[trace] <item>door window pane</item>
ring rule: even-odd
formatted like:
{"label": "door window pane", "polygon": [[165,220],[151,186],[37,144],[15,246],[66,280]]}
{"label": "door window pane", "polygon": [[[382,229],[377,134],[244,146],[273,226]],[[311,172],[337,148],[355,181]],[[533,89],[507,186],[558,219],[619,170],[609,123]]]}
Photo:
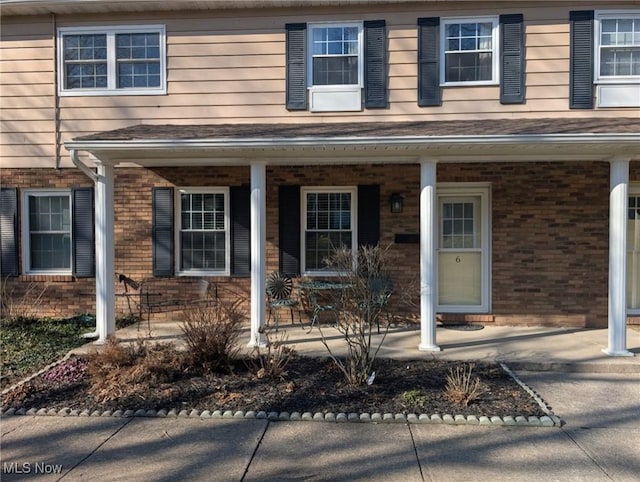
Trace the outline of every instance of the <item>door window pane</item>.
{"label": "door window pane", "polygon": [[480,238],[476,224],[476,204],[474,201],[452,202],[447,201],[442,203],[441,208],[441,240],[440,247],[448,249],[461,248],[476,248],[480,247]]}

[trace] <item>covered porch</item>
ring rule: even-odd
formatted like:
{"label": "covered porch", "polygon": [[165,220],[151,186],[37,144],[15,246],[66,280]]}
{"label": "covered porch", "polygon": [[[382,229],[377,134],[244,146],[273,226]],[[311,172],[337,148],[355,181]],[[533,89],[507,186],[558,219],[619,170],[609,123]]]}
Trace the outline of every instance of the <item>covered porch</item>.
{"label": "covered porch", "polygon": [[630,162],[640,156],[640,121],[636,119],[560,119],[489,121],[298,125],[170,126],[143,125],[87,136],[65,143],[75,165],[95,181],[96,189],[96,307],[98,344],[115,331],[113,192],[116,166],[133,164],[144,168],[199,166],[217,167],[248,166],[250,174],[250,315],[249,346],[262,346],[266,341],[260,331],[266,320],[265,282],[267,275],[267,168],[274,166],[323,166],[328,170],[337,165],[367,166],[371,165],[420,166],[415,181],[419,187],[416,201],[419,207],[419,237],[420,323],[418,350],[436,352],[442,348],[437,339],[437,215],[437,165],[460,163],[472,164],[509,162],[525,163],[546,162],[605,162],[609,164],[610,183],[609,200],[608,340],[604,352],[614,356],[632,356],[627,346],[626,260],[627,202]]}

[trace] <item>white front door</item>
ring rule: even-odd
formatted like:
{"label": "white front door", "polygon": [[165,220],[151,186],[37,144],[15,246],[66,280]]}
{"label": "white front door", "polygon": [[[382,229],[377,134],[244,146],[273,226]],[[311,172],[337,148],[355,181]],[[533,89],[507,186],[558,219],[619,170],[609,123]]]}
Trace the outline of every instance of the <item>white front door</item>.
{"label": "white front door", "polygon": [[438,312],[451,312],[486,313],[490,308],[490,281],[489,268],[490,264],[489,211],[489,187],[485,185],[479,186],[438,186]]}

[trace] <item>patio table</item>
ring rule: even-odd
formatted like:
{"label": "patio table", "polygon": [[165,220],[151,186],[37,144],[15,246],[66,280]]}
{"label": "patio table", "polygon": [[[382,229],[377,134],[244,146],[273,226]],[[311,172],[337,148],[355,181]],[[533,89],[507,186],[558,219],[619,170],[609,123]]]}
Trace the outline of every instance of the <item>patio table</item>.
{"label": "patio table", "polygon": [[[337,311],[338,307],[336,295],[337,292],[344,292],[352,287],[351,283],[335,282],[320,280],[299,281],[298,288],[301,299],[307,299],[311,309],[312,316],[308,332],[312,331],[313,327],[318,321],[319,314],[323,312],[333,312],[336,318],[337,323]],[[338,297],[342,298],[342,294]]]}

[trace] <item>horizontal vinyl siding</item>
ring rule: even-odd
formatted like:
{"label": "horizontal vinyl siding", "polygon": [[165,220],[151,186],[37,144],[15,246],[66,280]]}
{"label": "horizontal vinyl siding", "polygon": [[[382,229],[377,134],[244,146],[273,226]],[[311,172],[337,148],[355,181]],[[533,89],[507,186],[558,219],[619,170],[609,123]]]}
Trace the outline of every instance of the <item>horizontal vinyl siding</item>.
{"label": "horizontal vinyl siding", "polygon": [[52,32],[54,28],[50,17],[34,17],[19,19],[2,19],[0,42],[0,104],[2,111],[0,123],[0,167],[15,166],[54,167],[56,160],[54,61],[55,55]]}
{"label": "horizontal vinyl siding", "polygon": [[[374,12],[365,14],[360,7],[340,7],[339,13],[332,13],[332,8],[243,10],[239,16],[231,10],[212,12],[140,13],[129,16],[126,22],[114,15],[57,17],[58,27],[133,24],[165,24],[167,36],[167,96],[96,96],[60,97],[60,138],[64,141],[78,136],[140,123],[155,124],[326,122],[404,121],[539,117],[587,117],[595,114],[591,110],[569,111],[569,12],[573,7],[536,7],[536,2],[523,2],[508,9],[486,2],[460,3],[445,8],[438,3],[422,7],[416,5],[368,6]],[[382,20],[386,21],[388,39],[389,109],[366,109],[361,112],[312,114],[306,111],[286,111],[285,106],[285,24],[342,20]],[[524,14],[526,57],[526,100],[524,104],[501,105],[499,86],[449,87],[442,89],[442,106],[419,107],[417,101],[417,23],[418,17],[476,16],[520,13]],[[3,164],[55,166],[54,93],[54,44],[52,20],[46,16],[32,19],[17,18],[3,21],[0,68],[0,83],[3,106],[1,147]],[[629,109],[598,110],[599,117],[631,115]],[[62,149],[62,166],[70,165],[68,154]],[[618,7],[624,8],[634,4],[624,0]]]}

